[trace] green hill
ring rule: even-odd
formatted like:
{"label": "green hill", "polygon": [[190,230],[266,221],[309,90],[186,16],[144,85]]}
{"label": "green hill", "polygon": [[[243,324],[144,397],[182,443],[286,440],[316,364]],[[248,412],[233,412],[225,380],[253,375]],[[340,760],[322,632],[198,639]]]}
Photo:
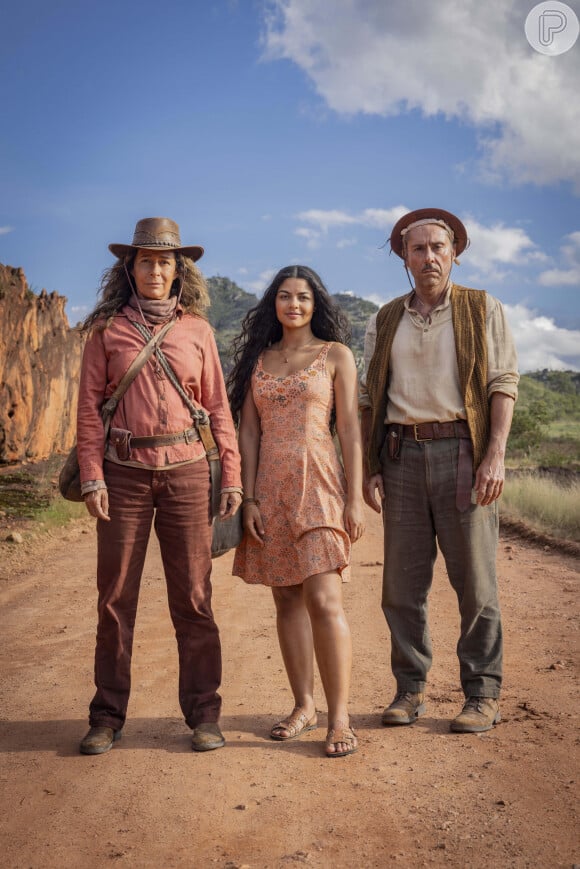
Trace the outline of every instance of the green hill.
{"label": "green hill", "polygon": [[207,281],[211,299],[211,306],[208,313],[208,318],[215,331],[215,335],[222,366],[226,373],[231,369],[230,347],[234,337],[240,332],[242,320],[247,312],[256,305],[258,300],[256,296],[245,291],[226,277],[210,277]]}
{"label": "green hill", "polygon": [[580,469],[580,373],[571,371],[553,371],[543,370],[522,375],[519,386],[519,395],[515,410],[509,445],[510,464],[528,464],[552,467],[565,466]]}

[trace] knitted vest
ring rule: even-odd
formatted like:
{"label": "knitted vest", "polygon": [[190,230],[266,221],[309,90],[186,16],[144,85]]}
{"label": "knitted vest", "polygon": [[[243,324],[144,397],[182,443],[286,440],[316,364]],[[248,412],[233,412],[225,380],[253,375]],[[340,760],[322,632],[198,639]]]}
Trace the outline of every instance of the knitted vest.
{"label": "knitted vest", "polygon": [[[489,435],[489,404],[487,394],[486,292],[453,284],[450,299],[460,386],[473,446],[475,469],[481,463],[486,449]],[[404,302],[406,295],[395,299],[381,308],[377,316],[377,334],[375,350],[367,372],[367,388],[372,407],[372,426],[367,455],[368,469],[371,474],[380,472],[380,454],[385,436],[384,420],[386,416],[390,355],[395,334],[404,311]]]}

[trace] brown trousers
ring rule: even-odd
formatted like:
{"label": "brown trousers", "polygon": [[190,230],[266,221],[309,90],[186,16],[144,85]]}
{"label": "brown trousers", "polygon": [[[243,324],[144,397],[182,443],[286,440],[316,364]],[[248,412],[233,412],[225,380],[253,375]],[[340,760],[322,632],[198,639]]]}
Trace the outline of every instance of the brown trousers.
{"label": "brown trousers", "polygon": [[211,608],[211,526],[209,520],[209,473],[207,461],[203,460],[169,470],[153,471],[105,462],[105,476],[109,493],[110,522],[98,521],[98,622],[95,661],[96,693],[90,705],[90,726],[108,726],[118,731],[124,724],[130,694],[132,645],[140,584],[152,522],[159,540],[166,581],[170,615],[175,629],[179,658],[179,703],[187,724],[192,729],[202,722],[217,722],[222,700],[217,692],[221,679],[221,649],[218,629]]}

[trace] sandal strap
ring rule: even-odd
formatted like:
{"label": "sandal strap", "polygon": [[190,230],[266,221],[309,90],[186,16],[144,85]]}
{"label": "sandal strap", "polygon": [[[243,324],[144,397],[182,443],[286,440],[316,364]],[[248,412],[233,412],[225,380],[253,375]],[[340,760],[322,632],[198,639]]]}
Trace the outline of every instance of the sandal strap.
{"label": "sandal strap", "polygon": [[356,740],[356,735],[354,730],[350,726],[346,727],[330,728],[327,734],[326,743],[329,744],[345,743],[352,746]]}
{"label": "sandal strap", "polygon": [[303,730],[313,719],[309,719],[304,711],[300,712],[299,707],[295,707],[291,714],[286,718],[282,720],[271,728],[271,732],[281,729],[286,730],[292,736],[294,736]]}

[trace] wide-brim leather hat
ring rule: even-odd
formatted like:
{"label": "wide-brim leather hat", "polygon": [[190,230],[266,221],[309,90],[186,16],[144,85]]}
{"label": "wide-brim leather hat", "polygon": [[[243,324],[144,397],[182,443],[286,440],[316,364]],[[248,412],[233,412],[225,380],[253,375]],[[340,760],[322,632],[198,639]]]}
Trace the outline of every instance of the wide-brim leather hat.
{"label": "wide-brim leather hat", "polygon": [[140,219],[135,227],[133,240],[131,244],[110,244],[109,249],[116,257],[122,258],[139,249],[154,250],[171,250],[175,252],[179,252],[195,261],[203,256],[204,248],[200,246],[185,246],[181,245],[180,233],[178,224],[169,218],[159,217]]}
{"label": "wide-brim leather hat", "polygon": [[404,260],[403,245],[403,237],[402,232],[412,224],[418,221],[425,221],[431,219],[435,222],[442,221],[450,227],[454,235],[457,257],[468,247],[469,240],[465,226],[456,216],[449,212],[439,208],[424,208],[409,212],[397,221],[390,236],[390,245],[392,250]]}

